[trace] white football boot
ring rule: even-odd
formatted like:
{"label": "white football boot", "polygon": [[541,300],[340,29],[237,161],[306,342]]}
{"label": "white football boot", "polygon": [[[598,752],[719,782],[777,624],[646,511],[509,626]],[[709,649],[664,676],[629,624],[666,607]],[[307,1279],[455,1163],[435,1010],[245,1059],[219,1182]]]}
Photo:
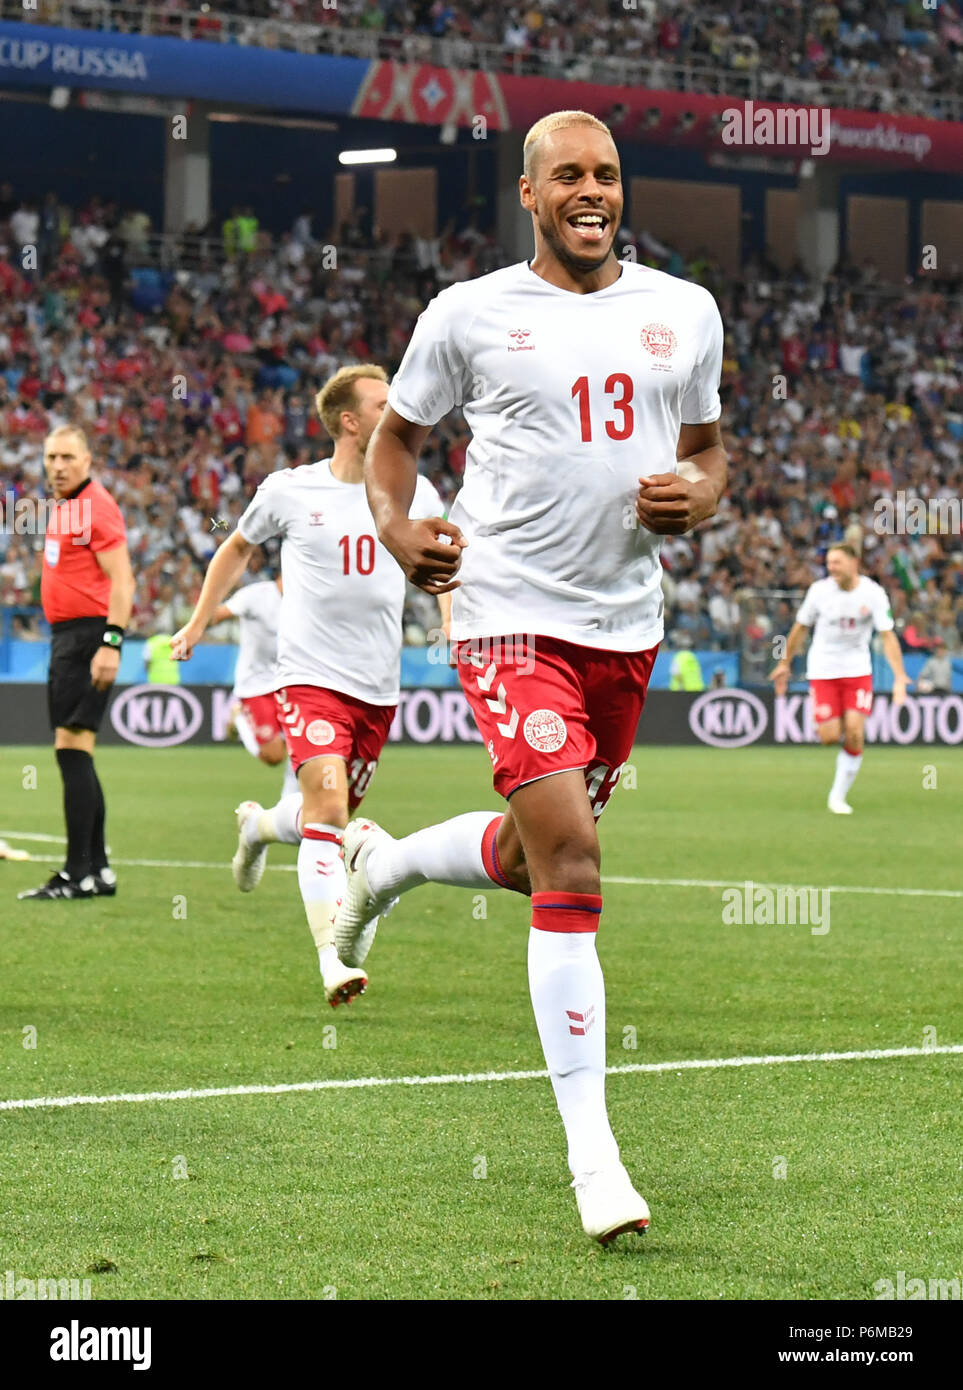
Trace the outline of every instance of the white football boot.
{"label": "white football boot", "polygon": [[351,968],[339,960],[322,976],[326,998],[332,1009],[343,1003],[348,1005],[355,996],[362,994],[366,991],[368,980],[366,972],[359,968]]}
{"label": "white football boot", "polygon": [[844,798],[830,795],[827,802],[828,809],[833,813],[839,815],[849,815],[853,813],[853,809]]}
{"label": "white football boot", "polygon": [[391,841],[392,837],[374,822],[366,819],[355,819],[348,824],[343,833],[342,850],[347,880],[344,896],[338,906],[334,919],[336,944],[339,958],[346,965],[359,968],[364,962],[373,944],[379,919],[395,906],[400,898],[387,895],[375,896],[369,885],[366,872],[367,857],[379,842]]}
{"label": "white football boot", "polygon": [[572,1182],[583,1227],[587,1235],[605,1246],[620,1234],[636,1230],[643,1234],[649,1227],[650,1213],[646,1202],[634,1188],[624,1165],[619,1165],[582,1175]]}
{"label": "white football boot", "polygon": [[258,840],[248,844],[245,835],[245,825],[251,816],[261,815],[263,807],[255,801],[249,800],[241,803],[236,809],[238,836],[238,846],[232,861],[232,871],[235,883],[242,892],[254,891],[262,878],[266,865],[268,845]]}

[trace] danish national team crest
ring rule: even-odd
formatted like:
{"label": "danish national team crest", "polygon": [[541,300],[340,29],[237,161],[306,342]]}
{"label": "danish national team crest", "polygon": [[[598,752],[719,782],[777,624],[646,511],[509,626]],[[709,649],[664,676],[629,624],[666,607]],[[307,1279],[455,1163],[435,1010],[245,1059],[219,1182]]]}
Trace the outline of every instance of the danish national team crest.
{"label": "danish national team crest", "polygon": [[305,733],[307,740],[315,746],[327,746],[335,740],[335,731],[330,722],[322,719],[317,719],[308,724]]}
{"label": "danish national team crest", "polygon": [[672,357],[678,345],[676,336],[671,328],[664,324],[654,322],[643,327],[640,334],[640,340],[643,348],[655,358],[664,361]]}
{"label": "danish national team crest", "polygon": [[540,709],[531,713],[524,722],[523,731],[526,742],[536,751],[550,753],[560,750],[567,741],[567,727],[561,716],[554,711],[547,709]]}

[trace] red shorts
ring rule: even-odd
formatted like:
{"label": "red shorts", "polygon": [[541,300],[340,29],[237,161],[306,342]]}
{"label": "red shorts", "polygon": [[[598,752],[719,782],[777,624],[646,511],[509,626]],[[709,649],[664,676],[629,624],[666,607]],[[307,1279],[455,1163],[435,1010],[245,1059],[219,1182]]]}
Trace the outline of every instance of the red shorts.
{"label": "red shorts", "polygon": [[813,702],[813,717],[817,724],[841,717],[844,711],[854,710],[867,715],[871,711],[873,699],[872,675],[809,681]]}
{"label": "red shorts", "polygon": [[239,702],[242,710],[247,719],[248,726],[259,750],[282,734],[282,729],[275,694],[268,694],[241,698]]}
{"label": "red shorts", "polygon": [[540,636],[531,638],[477,639],[456,644],[458,675],[493,764],[495,790],[507,798],[522,785],[564,770],[583,769],[594,816],[600,817],[631,752],[658,646],[642,652],[626,653],[600,650]]}
{"label": "red shorts", "polygon": [[275,696],[290,758],[295,772],[307,761],[315,757],[334,756],[344,759],[347,767],[350,811],[356,809],[366,793],[394,717],[396,706],[376,706],[340,692],[312,686],[298,685],[279,690]]}

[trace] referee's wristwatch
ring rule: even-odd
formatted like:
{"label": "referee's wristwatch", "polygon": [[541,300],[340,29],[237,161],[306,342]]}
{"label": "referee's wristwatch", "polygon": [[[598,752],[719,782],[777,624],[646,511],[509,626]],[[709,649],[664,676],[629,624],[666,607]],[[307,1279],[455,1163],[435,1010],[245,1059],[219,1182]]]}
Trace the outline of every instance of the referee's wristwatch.
{"label": "referee's wristwatch", "polygon": [[124,630],[121,626],[114,624],[107,624],[102,639],[101,644],[115,650],[120,651],[122,647],[124,636]]}

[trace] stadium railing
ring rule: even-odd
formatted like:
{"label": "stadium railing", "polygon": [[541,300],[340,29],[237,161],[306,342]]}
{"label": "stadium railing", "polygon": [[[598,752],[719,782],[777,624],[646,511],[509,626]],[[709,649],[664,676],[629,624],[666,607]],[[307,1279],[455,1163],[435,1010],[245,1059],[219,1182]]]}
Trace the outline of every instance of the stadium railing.
{"label": "stadium railing", "polygon": [[878,82],[808,80],[771,72],[762,53],[758,67],[747,69],[654,59],[519,50],[457,38],[438,38],[421,34],[395,34],[285,20],[225,14],[211,8],[172,12],[159,6],[115,4],[102,0],[41,0],[40,10],[24,10],[23,0],[0,0],[0,18],[57,26],[269,47],[290,51],[433,64],[442,67],[476,69],[519,76],[535,76],[765,101],[789,102],[925,116],[943,120],[963,120],[963,93],[927,91],[922,85],[906,88],[904,72],[897,92],[882,73]]}

